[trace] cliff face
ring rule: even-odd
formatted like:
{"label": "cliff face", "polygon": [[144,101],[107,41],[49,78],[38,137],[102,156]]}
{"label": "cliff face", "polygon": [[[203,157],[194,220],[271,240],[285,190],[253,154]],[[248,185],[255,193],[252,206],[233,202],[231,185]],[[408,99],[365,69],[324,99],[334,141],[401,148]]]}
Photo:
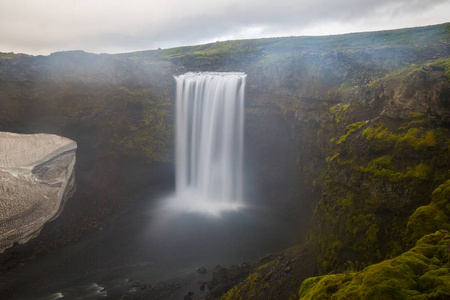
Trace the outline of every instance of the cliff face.
{"label": "cliff face", "polygon": [[75,189],[75,183],[74,172],[76,143],[68,139],[53,135],[42,134],[30,135],[23,135],[4,132],[0,132],[0,188],[1,192],[0,199],[1,210],[0,217],[0,253],[15,243],[21,244],[38,235],[45,223],[58,217],[61,213],[67,199],[71,197]]}
{"label": "cliff face", "polygon": [[0,130],[22,133],[50,133],[67,137],[77,142],[77,166],[75,173],[78,188],[62,217],[48,225],[38,239],[30,241],[29,248],[10,252],[11,258],[32,255],[37,252],[61,245],[78,237],[81,232],[95,228],[103,217],[124,206],[133,194],[144,188],[154,189],[172,184],[173,166],[170,162],[173,155],[173,119],[171,98],[173,79],[167,64],[162,62],[142,63],[127,59],[116,58],[109,55],[96,55],[74,50],[74,52],[58,53],[48,56],[0,55],[0,96],[1,100],[0,121]]}
{"label": "cliff face", "polygon": [[449,88],[450,26],[446,24],[440,26],[319,38],[295,38],[221,42],[207,45],[133,54],[137,57],[154,57],[177,64],[179,70],[230,70],[247,72],[248,78],[247,116],[260,115],[268,111],[277,111],[290,126],[292,142],[297,146],[297,168],[303,193],[308,193],[306,197],[296,196],[303,209],[310,207],[309,215],[314,210],[314,227],[311,235],[319,246],[319,268],[322,273],[347,268],[347,262],[360,267],[400,253],[415,243],[407,238],[406,227],[409,218],[415,209],[430,202],[432,191],[448,178],[449,163],[448,158]]}
{"label": "cliff face", "polygon": [[[290,126],[292,139],[297,148],[297,167],[300,180],[307,197],[296,196],[303,209],[310,207],[309,214],[314,214],[308,249],[316,247],[318,273],[349,269],[360,269],[366,266],[400,254],[413,246],[422,235],[447,228],[448,212],[435,207],[431,199],[434,190],[449,178],[449,97],[450,93],[449,74],[449,25],[443,26],[356,36],[343,36],[303,43],[298,39],[231,42],[217,43],[200,47],[182,48],[158,55],[166,60],[181,62],[189,69],[210,69],[214,64],[214,53],[222,53],[215,66],[220,70],[238,70],[248,73],[247,116],[277,111]],[[280,256],[269,264],[256,266],[255,273],[225,296],[233,299],[238,295],[243,298],[258,294],[263,298],[286,297],[297,293],[295,286],[300,284],[304,273],[288,278],[290,284],[269,279],[274,277],[285,278],[288,261],[280,260]],[[448,203],[449,197],[444,192],[443,203]],[[299,251],[298,257],[310,259]]]}
{"label": "cliff face", "polygon": [[[449,81],[442,69],[437,68],[424,71],[427,65],[423,67],[390,75],[362,89],[360,94],[347,104],[329,107],[332,119],[322,127],[328,132],[326,152],[327,171],[323,183],[323,194],[315,210],[318,222],[317,232],[322,249],[319,258],[322,272],[346,268],[346,262],[350,261],[360,267],[400,254],[414,244],[416,240],[409,240],[406,233],[406,226],[409,218],[415,209],[430,202],[433,190],[448,179],[449,162],[448,125],[448,106],[444,104],[448,101]],[[430,65],[440,64],[435,62]]]}

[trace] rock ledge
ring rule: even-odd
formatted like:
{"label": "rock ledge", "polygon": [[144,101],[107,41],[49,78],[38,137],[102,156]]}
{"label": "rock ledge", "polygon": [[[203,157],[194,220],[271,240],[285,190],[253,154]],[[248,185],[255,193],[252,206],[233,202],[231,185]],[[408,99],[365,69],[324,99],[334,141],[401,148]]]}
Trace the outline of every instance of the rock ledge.
{"label": "rock ledge", "polygon": [[38,235],[45,223],[58,217],[62,210],[65,202],[73,194],[75,187],[74,167],[76,158],[75,153],[77,146],[76,142],[59,136],[47,134],[19,134],[4,132],[0,132],[0,253],[17,242],[21,244]]}

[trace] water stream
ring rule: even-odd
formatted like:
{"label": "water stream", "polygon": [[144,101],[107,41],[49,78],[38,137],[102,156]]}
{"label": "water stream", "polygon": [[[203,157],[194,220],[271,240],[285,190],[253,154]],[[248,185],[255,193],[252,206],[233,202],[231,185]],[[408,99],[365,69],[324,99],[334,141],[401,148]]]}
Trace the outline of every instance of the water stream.
{"label": "water stream", "polygon": [[246,74],[242,73],[188,73],[175,77],[177,86],[176,111],[176,190],[175,207],[187,211],[202,212],[217,215],[224,211],[231,210],[236,210],[243,207],[243,187],[244,111],[244,95]]}

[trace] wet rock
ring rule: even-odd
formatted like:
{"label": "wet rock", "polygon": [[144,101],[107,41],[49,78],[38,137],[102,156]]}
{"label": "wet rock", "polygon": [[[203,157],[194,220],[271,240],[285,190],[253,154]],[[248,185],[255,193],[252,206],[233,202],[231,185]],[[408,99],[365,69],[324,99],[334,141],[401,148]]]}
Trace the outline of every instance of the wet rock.
{"label": "wet rock", "polygon": [[244,263],[237,266],[232,266],[229,268],[223,268],[220,266],[216,267],[213,273],[213,279],[209,283],[208,288],[210,290],[206,299],[217,298],[224,294],[234,286],[244,279],[249,275],[252,268],[249,264]]}
{"label": "wet rock", "polygon": [[207,273],[207,269],[204,267],[200,267],[198,270],[197,268],[197,272],[201,274],[206,274]]}
{"label": "wet rock", "polygon": [[[161,282],[153,286],[153,285],[142,283],[137,281],[133,283],[133,289],[132,289],[121,295],[117,299],[127,300],[147,300],[149,299],[156,300],[175,299],[176,294],[183,285],[176,283],[169,283]],[[116,299],[115,297],[110,298],[112,299]],[[189,299],[194,299],[193,297]]]}

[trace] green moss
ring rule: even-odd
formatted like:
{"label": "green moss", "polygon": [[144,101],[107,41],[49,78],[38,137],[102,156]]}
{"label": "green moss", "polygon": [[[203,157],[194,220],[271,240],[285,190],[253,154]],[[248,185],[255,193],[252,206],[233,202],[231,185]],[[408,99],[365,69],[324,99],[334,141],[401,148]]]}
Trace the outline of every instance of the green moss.
{"label": "green moss", "polygon": [[[381,118],[370,122],[355,122],[345,125],[346,120],[339,124],[335,118],[332,126],[338,127],[334,132],[342,131],[346,133],[356,128],[360,131],[351,132],[356,137],[350,140],[347,135],[334,139],[342,142],[331,143],[326,159],[328,170],[324,185],[325,193],[316,208],[315,212],[320,224],[314,232],[321,247],[318,263],[320,273],[325,274],[334,270],[344,270],[343,264],[348,261],[359,267],[402,253],[410,243],[405,239],[408,220],[413,211],[427,201],[436,185],[448,178],[448,142],[446,130],[433,127],[422,114],[416,113],[402,123],[388,122]],[[331,107],[330,113],[337,115],[343,110],[341,106]],[[352,104],[344,109],[344,121],[348,116],[346,112],[355,110]],[[435,224],[445,220],[438,213]]]}
{"label": "green moss", "polygon": [[437,68],[442,68],[444,71],[445,72],[444,75],[449,81],[450,79],[450,58],[446,58],[444,59],[440,59],[433,63],[431,66]]}
{"label": "green moss", "polygon": [[353,274],[340,274],[323,276],[308,278],[303,282],[299,291],[299,299],[306,299],[304,300],[313,299],[328,299],[339,290],[339,288],[344,286],[349,283],[353,276]]}
{"label": "green moss", "polygon": [[366,139],[370,148],[376,151],[383,149],[388,149],[392,147],[395,143],[395,135],[392,134],[384,124],[380,123],[376,123],[366,128],[362,133],[362,137]]}
{"label": "green moss", "polygon": [[373,160],[369,162],[366,168],[360,166],[355,168],[355,169],[365,173],[371,174],[375,178],[383,178],[388,180],[391,182],[397,182],[404,177],[402,173],[394,170],[393,171],[391,162],[392,156],[383,156]]}
{"label": "green moss", "polygon": [[[425,74],[429,73],[431,71],[429,69],[422,66],[418,67],[415,63],[410,65],[402,65],[388,73],[383,77],[379,77],[369,83],[365,85],[365,88],[370,88],[379,83],[382,82],[401,80],[403,83],[410,84],[416,80],[417,78],[421,78]],[[440,68],[445,69],[445,63],[446,59],[441,59],[429,64],[434,68]],[[446,72],[445,76],[448,78]]]}
{"label": "green moss", "polygon": [[350,124],[351,125],[346,126],[346,133],[342,136],[340,138],[337,143],[338,144],[340,144],[344,142],[347,138],[349,136],[358,130],[367,123],[363,121],[360,122],[358,122]]}
{"label": "green moss", "polygon": [[430,205],[424,206],[418,208],[410,218],[407,227],[411,235],[410,239],[414,240],[417,239],[425,234],[433,231],[440,227],[449,228],[448,221],[448,216],[434,205]]}
{"label": "green moss", "polygon": [[450,278],[448,254],[449,254],[450,234],[446,231],[440,231],[425,237],[418,241],[415,247],[399,256],[368,267],[361,271],[342,274],[328,275],[310,278],[304,281],[299,290],[299,299],[417,299],[445,299],[450,297]]}
{"label": "green moss", "polygon": [[334,161],[337,157],[338,159],[339,153],[335,153],[333,156],[329,157],[326,158],[326,161],[329,162]]}
{"label": "green moss", "polygon": [[423,119],[421,120],[415,120],[410,122],[405,126],[399,127],[398,131],[399,130],[403,131],[408,129],[411,128],[423,127],[427,125],[427,121]]}
{"label": "green moss", "polygon": [[418,207],[411,216],[407,224],[407,237],[410,243],[417,241],[420,237],[440,229],[450,230],[450,180],[436,188],[432,195],[432,199],[429,205]]}
{"label": "green moss", "polygon": [[154,96],[152,91],[148,89],[139,89],[122,86],[116,89],[115,99],[111,99],[109,105],[115,104],[116,108],[120,107],[121,114],[120,119],[113,118],[106,120],[102,127],[103,134],[109,137],[108,142],[114,154],[119,154],[125,156],[136,156],[147,159],[149,161],[170,161],[172,158],[173,138],[173,124],[172,107],[169,98],[164,95],[157,97]]}
{"label": "green moss", "polygon": [[232,300],[243,299],[241,295],[240,295],[242,290],[252,292],[254,298],[260,298],[263,291],[256,287],[260,286],[264,279],[258,271],[249,275],[241,285],[237,286],[236,286],[227,292],[221,299],[224,300]]}
{"label": "green moss", "polygon": [[424,150],[430,147],[436,146],[436,134],[434,130],[430,130],[426,131],[422,128],[410,128],[405,135],[397,134],[399,135],[392,135],[396,142],[396,148],[400,148],[401,151],[406,147],[414,147],[415,150]]}
{"label": "green moss", "polygon": [[337,104],[329,109],[329,112],[334,116],[336,123],[342,123],[345,119],[346,113],[348,109],[350,106],[350,104]]}
{"label": "green moss", "polygon": [[450,210],[450,180],[447,181],[447,182],[441,185],[434,190],[432,196],[432,203],[433,203],[439,206],[440,208]]}
{"label": "green moss", "polygon": [[368,167],[371,168],[380,169],[384,167],[388,167],[392,165],[391,164],[392,156],[387,155],[375,159],[370,162],[369,161]]}
{"label": "green moss", "polygon": [[422,120],[418,121],[412,121],[403,126],[399,127],[396,133],[391,132],[384,124],[378,123],[371,125],[362,132],[362,136],[366,139],[370,147],[374,150],[387,149],[395,145],[395,151],[398,152],[411,149],[411,147],[416,150],[425,150],[431,147],[435,147],[437,144],[437,135],[435,130],[427,130],[421,126],[427,125],[425,121]]}
{"label": "green moss", "polygon": [[420,179],[425,180],[429,179],[432,174],[432,168],[422,163],[421,163],[418,165],[413,169],[409,167],[408,166],[408,170],[404,176],[404,177],[408,178],[416,178]]}
{"label": "green moss", "polygon": [[360,166],[355,168],[355,170],[370,174],[375,178],[383,178],[388,180],[391,182],[398,182],[405,179],[414,178],[425,180],[429,179],[432,174],[432,168],[422,163],[419,164],[413,168],[409,167],[405,173],[400,172],[393,169],[394,168],[391,162],[393,156],[383,156],[370,161],[366,168]]}

